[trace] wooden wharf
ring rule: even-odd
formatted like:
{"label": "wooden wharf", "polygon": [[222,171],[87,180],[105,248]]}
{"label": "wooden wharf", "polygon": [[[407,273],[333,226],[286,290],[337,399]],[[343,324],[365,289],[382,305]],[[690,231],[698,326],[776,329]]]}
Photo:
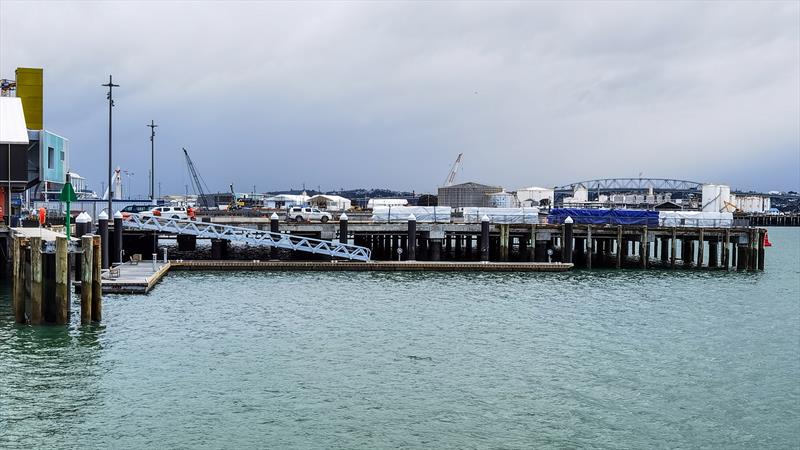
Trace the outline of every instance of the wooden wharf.
{"label": "wooden wharf", "polygon": [[[763,270],[766,256],[764,245],[765,229],[756,227],[709,228],[693,227],[650,227],[634,225],[596,225],[574,224],[568,232],[565,224],[489,224],[486,231],[480,223],[413,223],[413,237],[410,222],[379,223],[369,222],[337,223],[304,223],[246,222],[247,217],[234,217],[238,226],[247,226],[257,229],[271,229],[281,233],[346,242],[370,248],[372,261],[420,260],[433,261],[556,262],[572,263],[577,268],[631,268],[710,269],[748,271]],[[212,259],[225,259],[228,245],[224,242],[212,242]],[[196,237],[177,236],[180,250],[192,250],[196,244]],[[213,217],[212,220],[227,223],[227,217]],[[482,245],[485,232],[487,245]],[[413,240],[413,248],[408,243]]]}
{"label": "wooden wharf", "polygon": [[786,214],[753,214],[745,216],[751,226],[757,226],[796,227],[800,226],[800,213],[790,213]]}

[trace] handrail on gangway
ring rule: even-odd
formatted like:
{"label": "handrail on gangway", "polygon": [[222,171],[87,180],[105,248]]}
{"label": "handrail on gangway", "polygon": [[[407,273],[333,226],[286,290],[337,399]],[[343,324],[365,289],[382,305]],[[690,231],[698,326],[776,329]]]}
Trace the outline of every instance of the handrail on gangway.
{"label": "handrail on gangway", "polygon": [[236,242],[241,242],[251,245],[272,247],[324,255],[358,261],[369,261],[371,256],[370,249],[360,246],[312,238],[255,229],[188,220],[174,219],[155,216],[146,217],[136,214],[130,214],[123,222],[123,228],[151,231],[181,235],[192,235],[198,237],[220,239]]}

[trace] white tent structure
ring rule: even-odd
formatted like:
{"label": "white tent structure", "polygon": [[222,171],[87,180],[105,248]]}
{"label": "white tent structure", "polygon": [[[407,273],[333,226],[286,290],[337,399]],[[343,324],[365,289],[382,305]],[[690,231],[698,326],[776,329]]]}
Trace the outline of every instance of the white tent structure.
{"label": "white tent structure", "polygon": [[300,206],[308,204],[310,197],[304,194],[297,195],[291,194],[280,194],[275,196],[264,198],[264,207],[272,209],[287,208],[293,206]]}
{"label": "white tent structure", "polygon": [[351,200],[340,196],[323,194],[318,194],[309,198],[308,203],[313,206],[329,211],[341,211],[348,210],[351,206]]}

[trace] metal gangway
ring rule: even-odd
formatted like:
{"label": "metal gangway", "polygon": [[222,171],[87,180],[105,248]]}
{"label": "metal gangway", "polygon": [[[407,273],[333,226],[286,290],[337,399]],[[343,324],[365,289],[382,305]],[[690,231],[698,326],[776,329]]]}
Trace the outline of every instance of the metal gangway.
{"label": "metal gangway", "polygon": [[152,231],[180,235],[190,235],[202,238],[222,239],[234,242],[240,242],[257,246],[265,246],[324,255],[358,261],[370,261],[371,252],[368,248],[354,245],[293,235],[241,227],[216,224],[208,222],[200,222],[188,220],[172,219],[154,216],[146,217],[136,214],[132,214],[123,220],[123,227],[128,229]]}

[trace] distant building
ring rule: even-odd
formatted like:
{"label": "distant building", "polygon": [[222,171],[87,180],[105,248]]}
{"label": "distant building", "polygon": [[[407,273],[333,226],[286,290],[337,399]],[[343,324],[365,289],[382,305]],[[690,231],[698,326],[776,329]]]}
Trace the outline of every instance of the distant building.
{"label": "distant building", "polygon": [[335,195],[319,194],[313,196],[308,199],[309,204],[328,211],[344,211],[350,209],[351,205],[350,199]]}
{"label": "distant building", "polygon": [[517,190],[517,198],[520,205],[524,207],[535,206],[552,206],[554,203],[554,189],[533,186]]}
{"label": "distant building", "polygon": [[438,206],[449,206],[453,208],[474,207],[488,207],[490,203],[490,195],[499,193],[504,191],[502,187],[485,185],[473,182],[469,182],[450,186],[438,187]]}
{"label": "distant building", "polygon": [[303,193],[298,195],[290,194],[281,194],[264,198],[263,203],[263,207],[270,209],[278,209],[287,208],[293,206],[300,206],[307,205],[310,198],[304,191]]}
{"label": "distant building", "polygon": [[[0,216],[8,223],[8,218],[19,213],[20,201],[11,202],[11,196],[29,191],[33,198],[47,199],[50,195],[60,191],[66,181],[67,168],[69,164],[69,141],[65,138],[44,129],[43,110],[43,70],[39,68],[17,68],[16,73],[16,80],[0,80],[0,205],[2,209]],[[16,205],[12,212],[11,204]]]}

